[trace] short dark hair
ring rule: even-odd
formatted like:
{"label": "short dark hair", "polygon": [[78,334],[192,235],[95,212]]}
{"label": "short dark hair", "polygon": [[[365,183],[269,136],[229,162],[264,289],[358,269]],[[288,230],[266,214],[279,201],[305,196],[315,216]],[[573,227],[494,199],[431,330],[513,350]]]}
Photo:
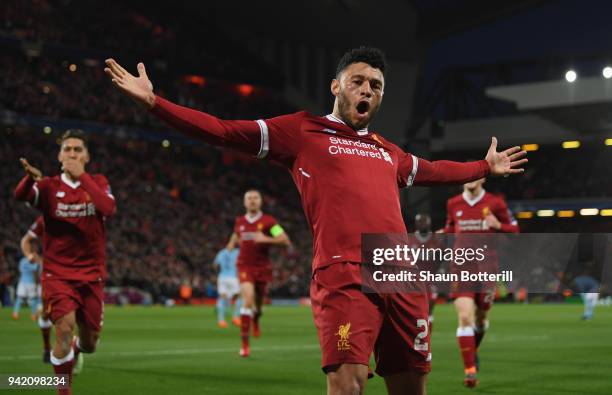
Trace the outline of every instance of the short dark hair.
{"label": "short dark hair", "polygon": [[364,62],[375,68],[379,69],[384,74],[387,67],[386,57],[384,52],[378,48],[363,46],[351,49],[343,55],[338,64],[336,71],[336,78],[340,75],[343,70],[353,63]]}
{"label": "short dark hair", "polygon": [[82,129],[67,129],[63,134],[60,140],[60,145],[62,145],[65,141],[66,140],[70,138],[80,139],[83,143],[86,149],[87,147],[88,149],[88,143],[87,139],[86,134]]}
{"label": "short dark hair", "polygon": [[245,191],[245,195],[250,192],[255,192],[259,194],[261,198],[262,197],[263,199],[263,195],[260,190],[259,190],[255,188],[250,188]]}

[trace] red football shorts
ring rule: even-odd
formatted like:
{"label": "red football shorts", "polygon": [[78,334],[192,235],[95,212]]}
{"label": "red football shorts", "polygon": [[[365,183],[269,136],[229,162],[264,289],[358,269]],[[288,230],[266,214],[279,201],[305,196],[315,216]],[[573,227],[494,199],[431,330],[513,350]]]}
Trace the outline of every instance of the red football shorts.
{"label": "red football shorts", "polygon": [[238,276],[240,283],[248,282],[254,284],[257,293],[261,294],[265,294],[267,290],[267,286],[269,282],[271,282],[273,278],[273,274],[271,266],[244,266],[240,265],[242,266],[238,266]]}
{"label": "red football shorts", "polygon": [[96,331],[100,331],[103,323],[104,297],[104,282],[100,281],[94,282],[53,279],[43,281],[43,290],[44,310],[53,322],[73,311],[76,311],[76,318],[78,323],[86,326]]}
{"label": "red football shorts", "polygon": [[[451,283],[450,298],[454,300],[460,297],[467,297],[473,299],[478,309],[485,311],[490,310],[494,302],[496,287],[496,283],[491,281],[484,282],[480,281],[459,281]],[[499,272],[499,267],[497,255],[490,253],[485,266],[479,266],[477,270],[491,273],[495,273]],[[457,266],[451,266],[451,272],[456,272],[459,270]]]}
{"label": "red football shorts", "polygon": [[426,373],[430,371],[431,354],[428,318],[428,301],[425,289],[420,293],[403,293],[387,294],[363,293],[361,286],[361,269],[358,263],[334,263],[315,271],[312,278],[310,292],[313,314],[322,352],[322,368],[325,373],[332,366],[347,363],[368,365],[371,353],[374,353],[377,373],[382,376],[413,370]]}

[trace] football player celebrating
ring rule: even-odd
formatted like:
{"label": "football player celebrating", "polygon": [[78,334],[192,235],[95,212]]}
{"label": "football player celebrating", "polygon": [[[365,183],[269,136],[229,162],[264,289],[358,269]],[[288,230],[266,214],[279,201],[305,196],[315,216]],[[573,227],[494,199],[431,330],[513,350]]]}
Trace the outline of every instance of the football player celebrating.
{"label": "football player celebrating", "polygon": [[[56,332],[56,343],[50,356],[56,375],[68,375],[70,383],[76,356],[80,353],[93,353],[98,342],[103,319],[104,282],[106,278],[106,237],[105,220],[115,213],[116,205],[107,180],[102,174],[91,175],[84,170],[90,159],[85,133],[80,130],[69,130],[62,136],[58,159],[62,166],[62,174],[52,177],[42,177],[42,173],[22,157],[21,162],[26,174],[15,190],[15,197],[19,200],[26,201],[41,211],[44,217],[45,233],[43,240],[43,265],[42,282],[44,309],[48,311]],[[58,389],[60,394],[71,394],[71,388]],[[78,325],[78,336],[72,336]]]}
{"label": "football player celebrating", "polygon": [[268,119],[237,121],[222,120],[212,115],[177,105],[155,94],[143,64],[138,64],[138,76],[132,75],[113,59],[108,59],[105,71],[116,87],[156,115],[186,135],[214,145],[231,148],[276,162],[289,170],[300,194],[303,208],[313,234],[313,257],[310,296],[322,354],[322,367],[327,376],[328,395],[363,393],[367,379],[370,354],[375,353],[378,374],[383,375],[389,394],[424,394],[431,360],[427,323],[428,303],[426,294],[366,294],[361,287],[361,235],[365,233],[406,233],[399,200],[400,188],[413,185],[460,184],[487,176],[521,173],[525,152],[516,147],[497,153],[497,141],[494,137],[484,160],[468,163],[445,161],[430,162],[405,152],[368,128],[381,104],[384,92],[386,63],[384,54],[376,48],[361,47],[348,51],[341,59],[330,87],[335,99],[332,114],[316,116],[303,111]]}
{"label": "football player celebrating", "polygon": [[[447,203],[447,221],[444,229],[444,233],[519,233],[519,228],[504,199],[488,192],[483,187],[485,177],[465,184],[463,193],[449,199]],[[462,354],[465,375],[464,386],[472,388],[478,385],[477,373],[479,363],[477,351],[489,326],[487,315],[493,304],[495,291],[495,284],[486,284],[480,289],[464,289],[456,290],[451,293],[458,316],[457,340]],[[488,254],[486,264],[490,267],[497,268],[497,255],[493,252]]]}
{"label": "football player celebrating", "polygon": [[260,191],[252,189],[246,192],[244,196],[245,215],[236,218],[234,230],[227,247],[231,252],[237,243],[241,244],[237,262],[238,274],[242,304],[240,312],[241,332],[242,345],[240,351],[241,356],[246,357],[250,356],[249,335],[252,321],[253,327],[253,336],[260,337],[259,321],[262,314],[262,309],[268,283],[272,280],[272,268],[269,256],[269,248],[273,245],[281,245],[288,246],[290,242],[289,238],[275,218],[262,212],[262,197]]}

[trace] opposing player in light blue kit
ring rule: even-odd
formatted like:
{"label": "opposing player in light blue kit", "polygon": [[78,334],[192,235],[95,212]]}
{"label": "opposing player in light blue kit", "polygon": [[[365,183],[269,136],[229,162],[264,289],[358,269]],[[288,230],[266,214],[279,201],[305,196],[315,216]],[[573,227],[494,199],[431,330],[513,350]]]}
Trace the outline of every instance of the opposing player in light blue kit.
{"label": "opposing player in light blue kit", "polygon": [[21,306],[24,301],[30,306],[32,320],[35,320],[38,307],[40,304],[39,294],[37,290],[37,284],[36,279],[39,275],[40,265],[36,262],[31,262],[24,256],[19,263],[20,278],[17,287],[17,297],[14,306],[12,316],[16,321],[19,317],[19,313]]}
{"label": "opposing player in light blue kit", "polygon": [[575,285],[582,298],[584,305],[584,312],[582,318],[582,320],[588,321],[593,319],[593,313],[599,297],[599,284],[595,278],[590,274],[588,270],[585,270],[581,275],[577,276],[574,280]]}
{"label": "opposing player in light blue kit", "polygon": [[[217,284],[218,294],[217,305],[218,326],[225,329],[228,325],[225,319],[225,308],[231,306],[232,299],[238,295],[240,291],[239,281],[237,275],[236,263],[239,252],[237,248],[230,250],[224,247],[216,256],[214,263],[218,268],[218,279]],[[240,309],[240,299],[236,298],[232,321],[235,326],[240,326],[240,319],[239,315]]]}
{"label": "opposing player in light blue kit", "polygon": [[[42,256],[37,252],[44,237],[44,219],[41,214],[32,224],[20,241],[20,245],[23,256],[30,262],[34,262],[42,266],[43,262]],[[41,283],[37,288],[38,296],[41,300],[39,303],[38,316],[38,325],[41,331],[44,347],[43,358],[43,362],[47,363],[51,363],[50,356],[51,351],[50,334],[53,324],[49,317],[48,311],[44,311],[42,300],[42,280]],[[82,368],[82,356],[80,356],[79,361],[73,370]]]}

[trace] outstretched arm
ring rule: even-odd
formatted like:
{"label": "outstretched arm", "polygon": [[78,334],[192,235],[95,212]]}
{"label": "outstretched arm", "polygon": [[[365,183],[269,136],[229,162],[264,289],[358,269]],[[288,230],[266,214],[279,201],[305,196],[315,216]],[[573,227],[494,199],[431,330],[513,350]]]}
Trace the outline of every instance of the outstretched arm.
{"label": "outstretched arm", "polygon": [[222,120],[209,114],[174,104],[154,94],[153,86],[148,77],[143,63],[137,64],[138,76],[134,76],[127,71],[113,59],[107,59],[105,73],[111,77],[112,83],[125,94],[166,122],[187,136],[199,139],[216,146],[230,147],[245,152],[263,157],[267,153],[268,141],[268,130],[265,121],[232,121]]}
{"label": "outstretched arm", "polygon": [[484,160],[473,162],[458,162],[445,160],[433,161],[429,161],[418,157],[418,167],[414,181],[414,185],[423,186],[450,184],[461,184],[485,177],[490,174],[490,168],[487,162]]}
{"label": "outstretched arm", "polygon": [[[501,152],[497,152],[497,139],[493,137],[490,147],[484,160],[472,162],[458,162],[443,160],[431,162],[421,158],[412,157],[413,163],[414,174],[414,185],[461,184],[489,176],[507,176],[524,172],[520,166],[529,161],[524,157],[527,151],[522,151],[520,147],[513,147]],[[416,159],[416,166],[414,163]]]}

